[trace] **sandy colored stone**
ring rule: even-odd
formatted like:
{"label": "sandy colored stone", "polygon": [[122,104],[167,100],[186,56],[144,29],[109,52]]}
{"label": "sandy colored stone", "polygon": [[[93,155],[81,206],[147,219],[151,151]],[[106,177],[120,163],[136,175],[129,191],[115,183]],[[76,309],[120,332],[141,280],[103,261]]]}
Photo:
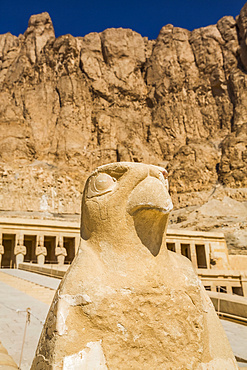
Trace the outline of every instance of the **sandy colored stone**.
{"label": "sandy colored stone", "polygon": [[32,282],[27,281],[23,279],[18,278],[14,276],[10,276],[4,273],[0,272],[0,281],[29,295],[36,299],[40,300],[40,301],[49,305],[50,305],[53,299],[54,295],[54,290],[43,286],[39,286],[39,285]]}
{"label": "sandy colored stone", "polygon": [[[246,38],[247,22],[247,7],[244,5],[237,20],[230,16],[225,16],[214,25],[189,31],[169,24],[163,26],[156,40],[150,40],[129,29],[107,29],[100,33],[91,33],[83,37],[64,35],[56,38],[50,17],[47,12],[31,16],[26,31],[17,37],[8,33],[0,36],[0,210],[38,212],[56,214],[67,213],[80,214],[79,204],[85,180],[93,169],[100,165],[118,161],[144,162],[168,167],[171,181],[171,194],[176,209],[191,206],[201,206],[219,183],[232,189],[246,188],[246,162],[247,82],[246,78],[247,54]],[[215,218],[214,223],[220,225],[225,221]],[[237,201],[245,202],[244,196]],[[206,227],[198,223],[197,227]]]}
{"label": "sandy colored stone", "polygon": [[1,342],[0,343],[0,369],[3,370],[11,370],[18,369],[18,367],[12,358],[8,353],[4,346],[3,346]]}
{"label": "sandy colored stone", "polygon": [[212,305],[189,260],[166,249],[165,242],[165,234],[172,203],[168,191],[167,174],[163,168],[149,165],[122,162],[102,166],[93,172],[86,183],[82,202],[81,243],[76,257],[58,289],[46,321],[31,369],[84,369],[88,368],[107,369],[185,369],[213,369],[217,370],[238,368],[226,337]]}

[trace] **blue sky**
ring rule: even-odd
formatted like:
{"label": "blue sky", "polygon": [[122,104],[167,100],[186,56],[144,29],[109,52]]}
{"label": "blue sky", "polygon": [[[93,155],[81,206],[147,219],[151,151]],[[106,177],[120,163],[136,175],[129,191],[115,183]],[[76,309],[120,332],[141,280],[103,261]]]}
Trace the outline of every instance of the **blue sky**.
{"label": "blue sky", "polygon": [[75,36],[83,36],[91,32],[100,32],[107,28],[116,27],[130,28],[151,39],[157,38],[160,29],[169,22],[175,26],[185,28],[191,30],[211,24],[215,24],[219,19],[225,15],[230,15],[234,16],[238,15],[245,2],[238,0],[138,0],[86,0],[41,0],[0,0],[0,34],[10,32],[15,35],[25,32],[30,15],[47,11],[51,16],[57,37],[61,35],[69,33]]}

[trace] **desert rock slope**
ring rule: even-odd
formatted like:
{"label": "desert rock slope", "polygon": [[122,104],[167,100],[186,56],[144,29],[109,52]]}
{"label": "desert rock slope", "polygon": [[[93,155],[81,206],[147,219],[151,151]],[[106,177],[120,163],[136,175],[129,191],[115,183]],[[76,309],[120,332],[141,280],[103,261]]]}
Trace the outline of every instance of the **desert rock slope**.
{"label": "desert rock slope", "polygon": [[225,232],[230,253],[247,253],[246,241],[247,165],[247,3],[236,19],[225,15],[217,24],[190,31],[167,24],[162,28],[156,40],[150,40],[129,29],[107,29],[100,33],[91,33],[83,37],[63,36],[56,38],[50,16],[46,13],[31,16],[26,31],[17,37],[9,33],[0,35],[0,203],[1,215],[13,216],[18,215],[33,217],[54,217],[64,214],[79,215],[82,189],[86,178],[91,171],[99,165],[119,161],[129,161],[149,163],[166,167],[169,172],[170,189],[175,208],[170,221],[173,227],[184,227],[197,230],[217,230]]}

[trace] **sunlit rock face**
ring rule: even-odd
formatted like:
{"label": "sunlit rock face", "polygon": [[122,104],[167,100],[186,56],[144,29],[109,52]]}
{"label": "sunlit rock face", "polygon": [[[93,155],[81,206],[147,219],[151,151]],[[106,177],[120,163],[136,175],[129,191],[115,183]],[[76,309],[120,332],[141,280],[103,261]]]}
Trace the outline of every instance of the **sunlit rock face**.
{"label": "sunlit rock face", "polygon": [[[167,167],[170,178],[170,190],[175,208],[190,206],[199,207],[212,196],[220,200],[227,196],[241,202],[247,199],[246,183],[247,175],[246,133],[247,105],[246,73],[247,63],[246,31],[247,7],[245,4],[236,20],[230,16],[223,17],[217,24],[191,31],[168,25],[163,26],[156,40],[150,40],[129,29],[108,29],[100,33],[91,33],[83,37],[63,36],[56,38],[50,16],[46,13],[33,15],[24,34],[17,37],[8,33],[0,36],[0,189],[0,210],[11,211],[30,211],[54,214],[80,214],[80,199],[85,181],[91,171],[98,166],[117,161],[143,162]],[[213,218],[209,223],[193,214],[189,221],[180,226],[204,230],[211,230],[224,227],[235,241],[232,246],[239,244],[239,252],[246,243],[246,236],[238,242],[237,230],[241,227],[246,228],[246,219],[232,220],[227,213],[222,219]]]}
{"label": "sunlit rock face", "polygon": [[183,369],[234,369],[238,368],[226,337],[212,305],[189,260],[166,249],[165,236],[169,213],[173,207],[168,190],[167,173],[164,168],[156,166],[123,162],[101,166],[92,173],[86,183],[83,195],[81,218],[81,243],[76,257],[57,291],[44,327],[33,363],[32,369]]}

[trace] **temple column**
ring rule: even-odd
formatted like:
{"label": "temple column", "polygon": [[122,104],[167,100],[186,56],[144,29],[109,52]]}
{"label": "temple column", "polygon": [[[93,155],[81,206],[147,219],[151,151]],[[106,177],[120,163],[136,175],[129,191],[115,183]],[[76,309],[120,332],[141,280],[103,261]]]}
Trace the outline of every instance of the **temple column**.
{"label": "temple column", "polygon": [[55,249],[55,254],[57,258],[58,264],[63,266],[65,258],[67,256],[67,252],[65,248],[63,246],[63,237],[60,235],[59,234],[58,241],[56,244],[57,245]]}
{"label": "temple column", "polygon": [[37,262],[39,265],[43,265],[45,262],[45,257],[47,254],[47,250],[44,246],[44,235],[41,235],[37,236],[37,241],[35,253],[37,257]]}
{"label": "temple column", "polygon": [[233,294],[232,291],[232,287],[230,282],[227,282],[226,289],[227,290],[226,293],[229,294]]}
{"label": "temple column", "polygon": [[176,241],[175,244],[175,252],[181,255],[181,245],[179,241]]}
{"label": "temple column", "polygon": [[75,256],[79,248],[81,239],[80,236],[76,236],[78,237],[75,237]]}
{"label": "temple column", "polygon": [[247,297],[247,274],[242,272],[241,273],[241,282],[243,294],[244,297]]}
{"label": "temple column", "polygon": [[205,249],[206,263],[207,269],[210,269],[210,257],[211,247],[209,242],[206,242],[205,245]]}
{"label": "temple column", "polygon": [[213,268],[217,268],[217,259],[214,253],[211,243],[207,243],[205,244],[206,252],[208,249],[208,253],[206,253],[207,263],[208,268],[212,269]]}
{"label": "temple column", "polygon": [[15,243],[14,253],[16,257],[16,265],[18,269],[19,264],[23,262],[24,261],[24,257],[26,254],[26,248],[24,245],[24,237],[23,233],[21,233],[16,235],[16,245]]}
{"label": "temple column", "polygon": [[195,268],[197,269],[198,268],[197,263],[197,259],[196,250],[195,243],[196,242],[192,241],[190,243],[190,253],[191,261],[194,267]]}
{"label": "temple column", "polygon": [[2,233],[0,230],[0,269],[1,267],[2,256],[4,253],[4,247],[2,243]]}

